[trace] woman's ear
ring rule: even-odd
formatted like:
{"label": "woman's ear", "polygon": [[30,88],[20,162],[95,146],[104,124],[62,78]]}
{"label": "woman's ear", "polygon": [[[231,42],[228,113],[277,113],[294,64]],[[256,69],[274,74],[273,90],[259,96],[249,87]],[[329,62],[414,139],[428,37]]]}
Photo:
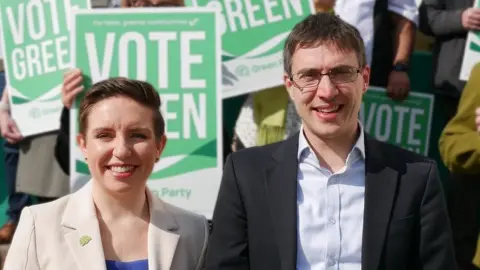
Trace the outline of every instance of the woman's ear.
{"label": "woman's ear", "polygon": [[161,155],[166,145],[167,139],[166,135],[164,133],[159,139],[158,138],[156,143],[157,153],[157,159],[160,158]]}
{"label": "woman's ear", "polygon": [[76,137],[76,139],[77,143],[83,154],[86,160],[88,157],[88,155],[86,147],[86,139],[84,135],[85,134],[78,134]]}

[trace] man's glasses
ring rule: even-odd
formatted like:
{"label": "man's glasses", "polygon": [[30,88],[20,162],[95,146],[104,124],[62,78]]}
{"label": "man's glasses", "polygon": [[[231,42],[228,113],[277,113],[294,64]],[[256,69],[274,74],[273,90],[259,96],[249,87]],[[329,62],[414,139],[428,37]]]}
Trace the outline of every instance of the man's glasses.
{"label": "man's glasses", "polygon": [[336,67],[332,69],[326,73],[320,73],[314,70],[303,72],[298,73],[291,76],[290,79],[294,84],[302,93],[307,92],[317,91],[318,86],[323,76],[327,75],[333,84],[340,84],[352,82],[356,80],[361,69],[347,66],[342,66],[340,67]]}

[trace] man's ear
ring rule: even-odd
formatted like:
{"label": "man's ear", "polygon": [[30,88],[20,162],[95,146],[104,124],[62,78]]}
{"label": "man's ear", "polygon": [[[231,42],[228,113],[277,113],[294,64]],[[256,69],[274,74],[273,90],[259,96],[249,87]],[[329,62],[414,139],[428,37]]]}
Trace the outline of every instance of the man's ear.
{"label": "man's ear", "polygon": [[290,75],[288,73],[284,72],[283,78],[285,87],[289,95],[291,100],[295,100],[293,93],[294,87],[295,87],[293,83],[290,78]]}
{"label": "man's ear", "polygon": [[369,82],[371,74],[371,70],[369,66],[367,64],[361,71],[361,75],[364,81],[363,93],[365,93],[367,90],[369,86]]}

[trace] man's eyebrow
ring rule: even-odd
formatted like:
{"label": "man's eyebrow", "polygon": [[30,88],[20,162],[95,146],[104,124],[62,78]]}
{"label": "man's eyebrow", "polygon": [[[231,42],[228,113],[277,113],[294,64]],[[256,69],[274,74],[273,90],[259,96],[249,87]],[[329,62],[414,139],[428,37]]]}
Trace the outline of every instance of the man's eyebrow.
{"label": "man's eyebrow", "polygon": [[314,68],[303,68],[296,72],[296,74],[306,73],[315,72],[320,72],[320,69]]}
{"label": "man's eyebrow", "polygon": [[[321,72],[321,70],[317,68],[303,68],[296,72],[296,74],[302,74],[316,72]],[[347,64],[341,64],[334,66],[328,69],[330,70],[342,68],[356,68],[352,66]]]}

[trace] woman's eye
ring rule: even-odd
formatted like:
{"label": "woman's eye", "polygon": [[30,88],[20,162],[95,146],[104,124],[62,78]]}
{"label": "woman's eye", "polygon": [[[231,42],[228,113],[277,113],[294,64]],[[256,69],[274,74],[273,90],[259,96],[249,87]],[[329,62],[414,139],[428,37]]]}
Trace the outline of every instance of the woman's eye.
{"label": "woman's eye", "polygon": [[97,134],[96,137],[97,138],[107,138],[111,137],[111,135],[107,133],[99,133],[101,134]]}
{"label": "woman's eye", "polygon": [[132,137],[144,139],[148,138],[147,137],[146,135],[138,133],[134,133],[133,135],[132,133]]}

